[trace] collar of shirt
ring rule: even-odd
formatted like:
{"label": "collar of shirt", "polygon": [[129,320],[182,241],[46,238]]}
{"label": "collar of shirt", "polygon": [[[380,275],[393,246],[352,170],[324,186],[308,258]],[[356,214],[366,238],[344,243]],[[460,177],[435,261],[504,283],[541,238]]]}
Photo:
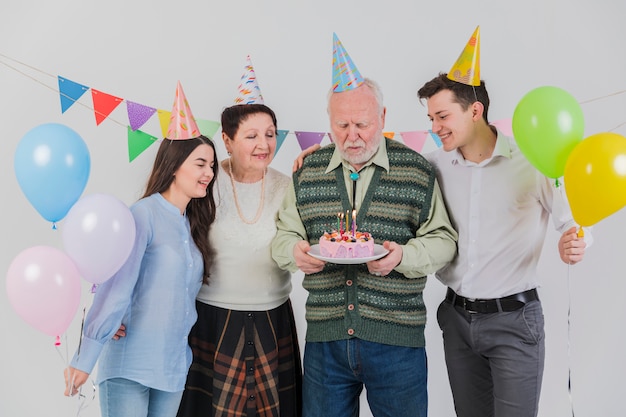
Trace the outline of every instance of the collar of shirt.
{"label": "collar of shirt", "polygon": [[[362,170],[374,163],[389,172],[389,164],[388,155],[386,149],[386,140],[383,136],[380,141],[378,150],[372,158],[363,165]],[[336,169],[339,165],[343,165],[349,172],[356,172],[349,162],[342,158],[337,145],[335,145],[335,149],[330,161],[325,172],[328,173]]]}
{"label": "collar of shirt", "polygon": [[[178,216],[181,216],[180,209],[166,199],[161,193],[154,193],[153,195],[156,200],[168,211]],[[186,209],[182,215],[182,216],[186,218]]]}
{"label": "collar of shirt", "polygon": [[508,138],[504,135],[501,131],[497,130],[497,137],[495,146],[493,151],[492,156],[479,163],[476,163],[466,160],[458,148],[453,151],[452,150],[453,156],[450,162],[454,165],[459,164],[466,166],[474,166],[481,167],[486,165],[490,163],[494,158],[499,157],[503,157],[511,159],[512,154],[511,145]]}

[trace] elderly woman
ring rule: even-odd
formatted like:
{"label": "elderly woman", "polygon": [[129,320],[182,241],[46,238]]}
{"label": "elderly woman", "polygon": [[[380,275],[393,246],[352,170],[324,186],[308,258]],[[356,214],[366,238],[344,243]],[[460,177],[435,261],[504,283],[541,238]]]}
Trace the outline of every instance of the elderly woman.
{"label": "elderly woman", "polygon": [[301,416],[301,363],[293,313],[289,297],[291,290],[290,274],[279,269],[271,257],[270,244],[276,232],[275,222],[277,211],[291,179],[269,167],[276,148],[277,121],[274,112],[264,104],[245,104],[226,108],[221,115],[222,135],[229,158],[220,163],[226,175],[218,176],[216,198],[216,219],[208,235],[215,253],[208,284],[203,285],[197,299],[198,319],[189,336],[194,358],[188,376],[185,390],[178,417],[213,416]]}

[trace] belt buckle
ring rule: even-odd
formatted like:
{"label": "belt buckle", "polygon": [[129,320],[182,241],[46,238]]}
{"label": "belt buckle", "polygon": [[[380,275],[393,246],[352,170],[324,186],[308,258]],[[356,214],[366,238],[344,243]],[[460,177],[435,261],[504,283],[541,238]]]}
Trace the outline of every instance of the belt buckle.
{"label": "belt buckle", "polygon": [[463,307],[467,312],[471,314],[478,313],[478,311],[472,309],[468,306],[467,302],[473,303],[477,300],[474,298],[463,298]]}

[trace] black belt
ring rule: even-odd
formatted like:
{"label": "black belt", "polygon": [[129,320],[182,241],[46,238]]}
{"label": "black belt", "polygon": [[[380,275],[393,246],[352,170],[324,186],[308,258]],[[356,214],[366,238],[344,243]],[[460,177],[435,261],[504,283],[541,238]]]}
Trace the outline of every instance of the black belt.
{"label": "black belt", "polygon": [[529,302],[539,300],[536,289],[529,290],[497,299],[479,299],[467,298],[456,294],[452,289],[448,288],[446,296],[446,301],[451,303],[456,306],[460,307],[470,313],[495,313],[501,311],[514,311],[519,309]]}

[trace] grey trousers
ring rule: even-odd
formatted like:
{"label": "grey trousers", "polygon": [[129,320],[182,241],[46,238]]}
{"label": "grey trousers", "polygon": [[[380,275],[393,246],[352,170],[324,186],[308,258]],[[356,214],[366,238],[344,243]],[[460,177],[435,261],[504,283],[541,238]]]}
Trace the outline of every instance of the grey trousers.
{"label": "grey trousers", "polygon": [[517,311],[486,314],[465,312],[461,307],[456,307],[444,300],[438,308],[437,317],[442,331],[447,368],[457,416],[462,417],[537,417],[538,407],[545,358],[544,319],[540,301],[531,301]]}

